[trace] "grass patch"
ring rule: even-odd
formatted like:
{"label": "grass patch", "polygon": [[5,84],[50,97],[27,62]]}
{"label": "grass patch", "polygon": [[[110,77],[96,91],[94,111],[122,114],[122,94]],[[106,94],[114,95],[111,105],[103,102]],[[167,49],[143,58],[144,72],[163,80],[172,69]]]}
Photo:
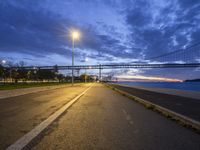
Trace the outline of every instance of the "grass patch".
{"label": "grass patch", "polygon": [[150,104],[145,104],[145,106],[148,110],[149,109],[153,110],[155,108]]}
{"label": "grass patch", "polygon": [[48,82],[50,83],[46,82],[48,83],[21,83],[13,84],[15,83],[11,84],[0,84],[0,90],[8,90],[17,89],[26,88],[39,87],[48,86],[63,85],[72,84],[70,83],[60,83],[56,82],[58,83]]}

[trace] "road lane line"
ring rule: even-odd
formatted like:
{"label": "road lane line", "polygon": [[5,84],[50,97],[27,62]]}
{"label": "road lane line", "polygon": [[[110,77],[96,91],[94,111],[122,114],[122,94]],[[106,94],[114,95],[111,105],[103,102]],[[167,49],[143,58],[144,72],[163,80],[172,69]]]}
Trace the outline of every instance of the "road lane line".
{"label": "road lane line", "polygon": [[55,112],[55,113],[48,117],[48,118],[38,125],[33,129],[18,140],[13,144],[8,147],[7,150],[22,150],[24,148],[35,138],[45,129],[60,116],[82,96],[91,88],[94,84],[92,85],[79,95],[77,96],[61,108]]}
{"label": "road lane line", "polygon": [[124,110],[126,109],[122,109],[123,114],[124,112],[125,117],[129,124],[130,123],[132,126],[133,124],[133,122],[131,116]]}

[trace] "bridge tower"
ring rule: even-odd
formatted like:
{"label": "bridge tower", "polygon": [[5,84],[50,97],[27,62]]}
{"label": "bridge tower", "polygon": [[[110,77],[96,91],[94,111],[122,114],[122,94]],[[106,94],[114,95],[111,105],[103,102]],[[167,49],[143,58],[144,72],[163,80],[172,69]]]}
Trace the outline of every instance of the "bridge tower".
{"label": "bridge tower", "polygon": [[101,64],[99,64],[99,81],[101,81],[101,71],[102,69]]}

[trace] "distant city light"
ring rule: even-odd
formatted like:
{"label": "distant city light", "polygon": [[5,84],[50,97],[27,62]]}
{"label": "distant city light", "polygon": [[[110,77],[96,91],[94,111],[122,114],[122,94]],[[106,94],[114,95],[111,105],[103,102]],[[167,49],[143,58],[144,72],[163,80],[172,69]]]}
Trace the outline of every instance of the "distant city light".
{"label": "distant city light", "polygon": [[6,60],[2,60],[2,64],[5,64],[6,62]]}

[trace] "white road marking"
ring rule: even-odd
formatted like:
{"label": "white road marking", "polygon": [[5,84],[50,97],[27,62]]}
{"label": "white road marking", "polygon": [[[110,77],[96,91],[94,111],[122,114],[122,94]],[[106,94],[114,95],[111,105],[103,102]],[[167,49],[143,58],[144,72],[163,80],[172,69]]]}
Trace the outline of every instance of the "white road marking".
{"label": "white road marking", "polygon": [[62,114],[74,103],[90,89],[93,85],[92,85],[79,95],[73,99],[57,111],[48,118],[41,123],[33,129],[18,140],[13,144],[8,147],[7,150],[21,150],[26,146],[35,138],[46,128]]}
{"label": "white road marking", "polygon": [[133,122],[131,117],[123,108],[122,111],[125,115],[126,119],[129,123],[129,124],[133,125]]}
{"label": "white road marking", "polygon": [[123,109],[122,110],[122,111],[126,116],[127,112]]}

